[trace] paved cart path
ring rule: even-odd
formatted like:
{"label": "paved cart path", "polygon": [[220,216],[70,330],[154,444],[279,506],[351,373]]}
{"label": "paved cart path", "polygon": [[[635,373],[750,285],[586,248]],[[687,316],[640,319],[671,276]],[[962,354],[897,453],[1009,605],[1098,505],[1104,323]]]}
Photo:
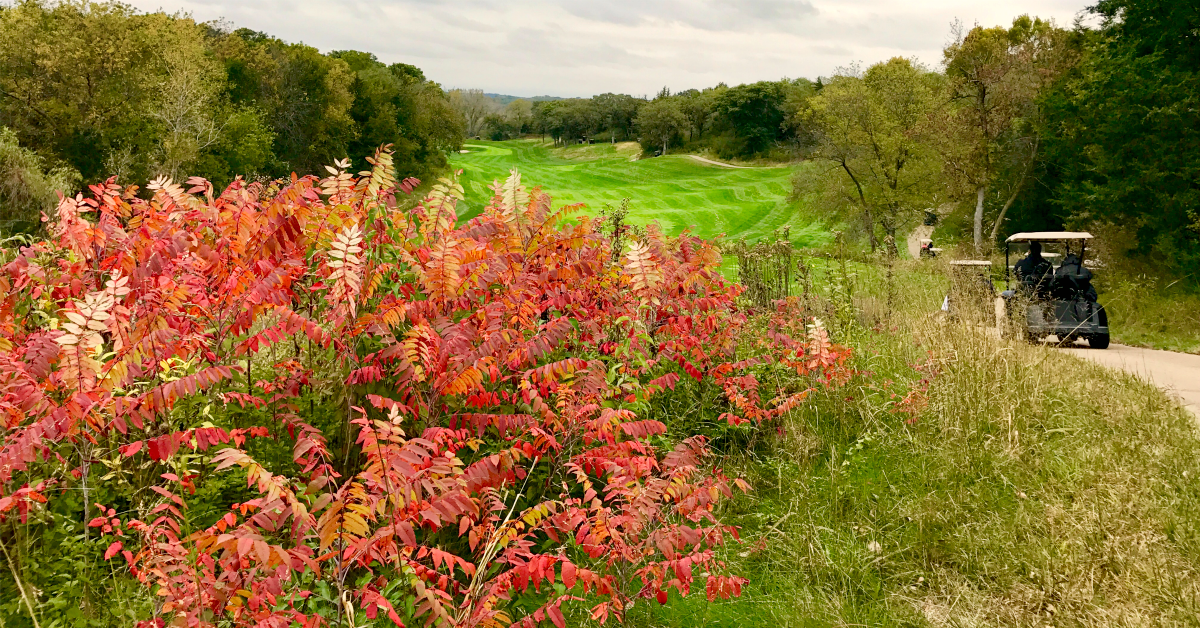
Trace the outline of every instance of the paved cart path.
{"label": "paved cart path", "polygon": [[1172,394],[1177,395],[1185,407],[1191,411],[1200,419],[1200,355],[1196,355],[1148,349],[1113,344],[1106,350],[1096,350],[1080,347],[1063,348],[1064,351],[1109,367],[1126,371],[1146,379]]}
{"label": "paved cart path", "polygon": [[756,168],[753,166],[744,166],[731,164],[717,161],[696,155],[688,155],[693,159],[699,162],[711,165],[734,169],[751,169]]}

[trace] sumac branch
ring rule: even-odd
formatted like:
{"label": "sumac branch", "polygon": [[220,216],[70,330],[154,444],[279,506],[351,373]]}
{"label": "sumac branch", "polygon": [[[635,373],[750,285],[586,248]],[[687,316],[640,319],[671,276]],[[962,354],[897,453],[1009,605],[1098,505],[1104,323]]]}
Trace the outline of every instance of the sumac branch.
{"label": "sumac branch", "polygon": [[[738,289],[714,272],[721,259],[714,245],[687,234],[669,238],[652,226],[617,253],[600,222],[523,185],[515,171],[479,216],[462,223],[455,213],[463,188],[445,178],[413,210],[397,210],[396,195],[410,192],[413,182],[396,183],[387,148],[376,154],[373,171],[356,175],[334,166],[327,178],[305,177],[265,184],[236,181],[217,197],[204,180],[152,183],[149,201],[111,180],[59,205],[44,242],[4,253],[0,289],[0,515],[7,525],[27,525],[29,514],[76,489],[93,496],[81,516],[106,542],[105,554],[154,591],[157,601],[144,626],[266,626],[386,623],[455,626],[565,624],[563,608],[580,602],[597,621],[622,616],[632,602],[702,589],[710,599],[739,594],[744,578],[726,572],[719,553],[738,532],[719,520],[720,503],[748,485],[717,472],[704,434],[671,437],[666,422],[642,418],[636,409],[693,381],[721,387],[729,421],[753,429],[801,403],[805,390],[774,391],[762,400],[755,368],[796,372],[814,387],[843,379],[847,352],[781,302],[764,346],[738,347],[748,315],[737,307]],[[196,510],[197,489],[233,473],[250,497]],[[284,459],[255,455],[283,447]],[[127,478],[122,490],[103,477]]]}

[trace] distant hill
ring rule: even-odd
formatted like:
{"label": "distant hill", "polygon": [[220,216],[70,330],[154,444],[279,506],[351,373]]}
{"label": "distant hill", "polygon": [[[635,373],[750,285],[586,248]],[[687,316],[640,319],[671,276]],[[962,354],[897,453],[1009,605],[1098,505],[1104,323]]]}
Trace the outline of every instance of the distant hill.
{"label": "distant hill", "polygon": [[528,97],[524,97],[491,93],[485,93],[485,95],[491,98],[503,106],[508,104],[516,100],[520,99],[532,102],[561,100],[564,98],[546,95],[540,96]]}

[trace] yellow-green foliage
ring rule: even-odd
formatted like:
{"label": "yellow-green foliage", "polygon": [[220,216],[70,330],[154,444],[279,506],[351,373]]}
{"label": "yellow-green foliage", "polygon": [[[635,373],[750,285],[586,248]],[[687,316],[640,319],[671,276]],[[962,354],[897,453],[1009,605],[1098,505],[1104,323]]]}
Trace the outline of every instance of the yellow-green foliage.
{"label": "yellow-green foliage", "polygon": [[57,203],[57,190],[70,195],[77,183],[78,174],[66,168],[55,168],[47,171],[45,162],[39,155],[19,145],[15,133],[4,127],[0,127],[0,234],[31,231],[40,226],[41,212],[50,212]]}

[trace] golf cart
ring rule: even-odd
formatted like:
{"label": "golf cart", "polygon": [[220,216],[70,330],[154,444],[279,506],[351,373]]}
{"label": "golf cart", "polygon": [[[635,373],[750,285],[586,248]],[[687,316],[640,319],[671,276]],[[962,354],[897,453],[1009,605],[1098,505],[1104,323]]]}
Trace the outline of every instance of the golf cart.
{"label": "golf cart", "polygon": [[[1086,339],[1092,348],[1103,349],[1109,347],[1110,337],[1106,311],[1097,301],[1096,291],[1091,285],[1092,272],[1083,265],[1087,241],[1094,237],[1087,232],[1032,232],[1015,234],[1007,239],[1005,249],[1006,271],[1006,290],[1001,294],[1010,323],[1023,330],[1030,341],[1037,342],[1051,335],[1057,336],[1060,343],[1069,344],[1080,338]],[[1031,251],[1030,255],[1010,267],[1010,257],[1013,245],[1027,244]],[[1056,267],[1050,260],[1057,258],[1058,254],[1038,254],[1045,245],[1061,247],[1062,262]],[[1012,285],[1015,274],[1016,286]]]}

